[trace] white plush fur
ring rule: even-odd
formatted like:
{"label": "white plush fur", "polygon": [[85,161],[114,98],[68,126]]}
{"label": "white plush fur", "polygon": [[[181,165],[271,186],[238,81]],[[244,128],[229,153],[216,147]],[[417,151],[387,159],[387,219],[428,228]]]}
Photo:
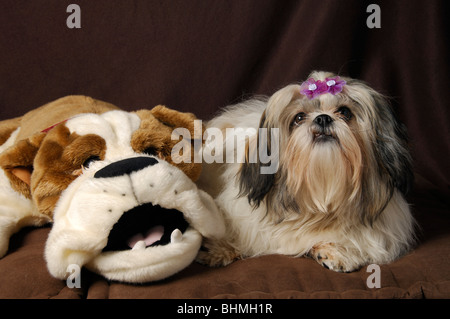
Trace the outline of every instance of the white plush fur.
{"label": "white plush fur", "polygon": [[[139,128],[140,118],[135,114],[119,111],[112,111],[99,115],[90,114],[78,116],[67,121],[66,125],[71,131],[80,135],[95,134],[105,139],[107,145],[105,158],[90,165],[83,172],[62,194],[57,204],[54,214],[54,223],[45,247],[45,257],[50,272],[53,276],[63,279],[69,275],[68,266],[74,263],[80,267],[84,266],[111,279],[132,282],[144,282],[162,279],[184,268],[192,262],[201,244],[201,236],[220,237],[224,232],[223,221],[211,197],[200,189],[179,169],[158,158],[159,163],[145,168],[127,175],[105,178],[94,178],[95,172],[117,161],[135,157],[150,156],[134,152],[130,145],[131,134]],[[150,203],[169,209],[177,209],[183,213],[190,226],[183,235],[175,230],[172,236],[172,242],[166,245],[136,249],[125,251],[101,252],[107,243],[109,232],[124,212],[145,203]]]}
{"label": "white plush fur", "polygon": [[193,228],[190,228],[184,232],[182,241],[178,242],[172,242],[167,246],[157,246],[150,248],[144,253],[137,249],[114,252],[106,252],[99,255],[90,261],[85,267],[101,274],[106,278],[126,282],[142,282],[153,281],[163,279],[168,277],[191,264],[195,258],[201,245],[202,239],[201,234]]}

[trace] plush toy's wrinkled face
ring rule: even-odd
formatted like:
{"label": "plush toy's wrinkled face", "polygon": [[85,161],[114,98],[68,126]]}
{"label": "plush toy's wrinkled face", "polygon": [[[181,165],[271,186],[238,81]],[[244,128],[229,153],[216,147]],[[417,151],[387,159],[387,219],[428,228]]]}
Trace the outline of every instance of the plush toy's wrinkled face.
{"label": "plush toy's wrinkled face", "polygon": [[[51,215],[60,194],[68,185],[80,175],[88,171],[90,165],[95,165],[95,168],[129,157],[144,156],[156,156],[172,163],[171,156],[171,150],[178,141],[172,140],[171,135],[173,129],[179,126],[189,128],[193,133],[193,115],[188,113],[181,113],[162,107],[158,107],[152,110],[142,110],[135,113],[129,113],[121,111],[111,111],[101,115],[91,114],[80,115],[68,120],[64,123],[53,128],[34,139],[43,139],[39,142],[33,164],[33,172],[31,180],[31,192],[40,212]],[[200,164],[186,161],[176,165],[193,180],[197,179],[201,170]],[[30,147],[21,147],[28,152],[34,152]],[[163,117],[170,117],[170,122]]]}
{"label": "plush toy's wrinkled face", "polygon": [[[167,151],[170,135],[160,131],[173,129],[162,124],[157,132],[152,125],[153,115],[147,111],[132,113],[120,111],[111,111],[103,114],[86,114],[75,117],[49,131],[36,157],[31,187],[36,197],[37,205],[44,209],[54,209],[54,224],[47,241],[45,254],[49,270],[57,278],[67,278],[67,267],[71,264],[87,267],[111,279],[134,282],[140,282],[161,279],[187,266],[194,258],[201,244],[201,236],[212,236],[217,230],[219,216],[211,198],[196,187],[193,181],[198,175],[200,169],[188,163],[179,167],[169,164],[170,155]],[[220,235],[222,222],[218,230]]]}

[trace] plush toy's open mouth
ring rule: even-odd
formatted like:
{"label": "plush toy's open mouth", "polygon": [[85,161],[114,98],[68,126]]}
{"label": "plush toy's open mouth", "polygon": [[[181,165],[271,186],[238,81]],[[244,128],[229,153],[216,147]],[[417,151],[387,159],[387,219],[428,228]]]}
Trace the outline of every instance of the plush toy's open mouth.
{"label": "plush toy's open mouth", "polygon": [[148,203],[136,207],[124,213],[113,227],[108,237],[108,242],[102,252],[132,249],[144,249],[150,246],[165,245],[171,242],[185,231],[189,225],[184,218],[183,213],[174,209],[165,209],[158,205]]}

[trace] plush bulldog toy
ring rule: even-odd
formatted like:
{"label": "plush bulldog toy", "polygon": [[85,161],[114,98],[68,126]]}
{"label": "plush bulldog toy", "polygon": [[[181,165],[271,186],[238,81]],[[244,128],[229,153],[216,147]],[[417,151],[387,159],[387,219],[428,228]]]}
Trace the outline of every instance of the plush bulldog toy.
{"label": "plush bulldog toy", "polygon": [[53,223],[45,248],[45,256],[50,274],[64,280],[69,274],[68,267],[72,264],[87,268],[109,279],[127,282],[147,282],[165,278],[188,266],[195,258],[201,245],[202,237],[221,237],[224,233],[224,223],[211,197],[197,188],[194,182],[200,175],[201,164],[188,160],[174,165],[170,152],[177,141],[171,139],[174,128],[188,129],[194,137],[194,115],[175,111],[162,106],[134,112],[125,112],[110,104],[82,96],[68,96],[45,105],[18,118],[0,122],[0,226],[0,258],[7,253],[10,236],[24,226]]}

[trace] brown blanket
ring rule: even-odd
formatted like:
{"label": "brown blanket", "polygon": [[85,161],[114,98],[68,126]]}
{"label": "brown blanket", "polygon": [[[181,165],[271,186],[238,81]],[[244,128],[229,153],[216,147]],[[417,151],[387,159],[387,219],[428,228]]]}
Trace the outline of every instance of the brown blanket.
{"label": "brown blanket", "polygon": [[[397,298],[450,297],[450,131],[448,37],[448,3],[443,0],[422,1],[400,0],[396,1],[324,0],[281,1],[273,0],[206,1],[107,1],[75,1],[81,8],[81,28],[68,28],[66,21],[70,14],[66,10],[71,1],[53,1],[35,0],[21,4],[9,0],[0,2],[0,120],[18,116],[40,105],[69,94],[83,94],[112,103],[128,111],[163,104],[181,111],[193,112],[200,118],[209,119],[222,107],[254,94],[271,94],[288,83],[301,81],[314,69],[326,70],[362,79],[391,98],[399,117],[408,127],[415,165],[416,183],[409,199],[420,226],[420,243],[413,252],[389,265],[381,265],[381,288],[369,288],[367,267],[349,274],[335,273],[319,266],[315,261],[305,258],[296,259],[284,256],[268,256],[236,262],[225,268],[212,269],[195,263],[180,273],[160,282],[136,286],[110,282],[86,271],[82,272],[81,288],[68,288],[65,282],[54,279],[48,274],[43,257],[43,248],[49,228],[25,229],[12,238],[10,251],[0,262],[0,298],[221,298],[226,297],[249,298]],[[367,21],[373,12],[366,12],[369,3],[378,3],[380,10],[380,28],[368,28]]]}

